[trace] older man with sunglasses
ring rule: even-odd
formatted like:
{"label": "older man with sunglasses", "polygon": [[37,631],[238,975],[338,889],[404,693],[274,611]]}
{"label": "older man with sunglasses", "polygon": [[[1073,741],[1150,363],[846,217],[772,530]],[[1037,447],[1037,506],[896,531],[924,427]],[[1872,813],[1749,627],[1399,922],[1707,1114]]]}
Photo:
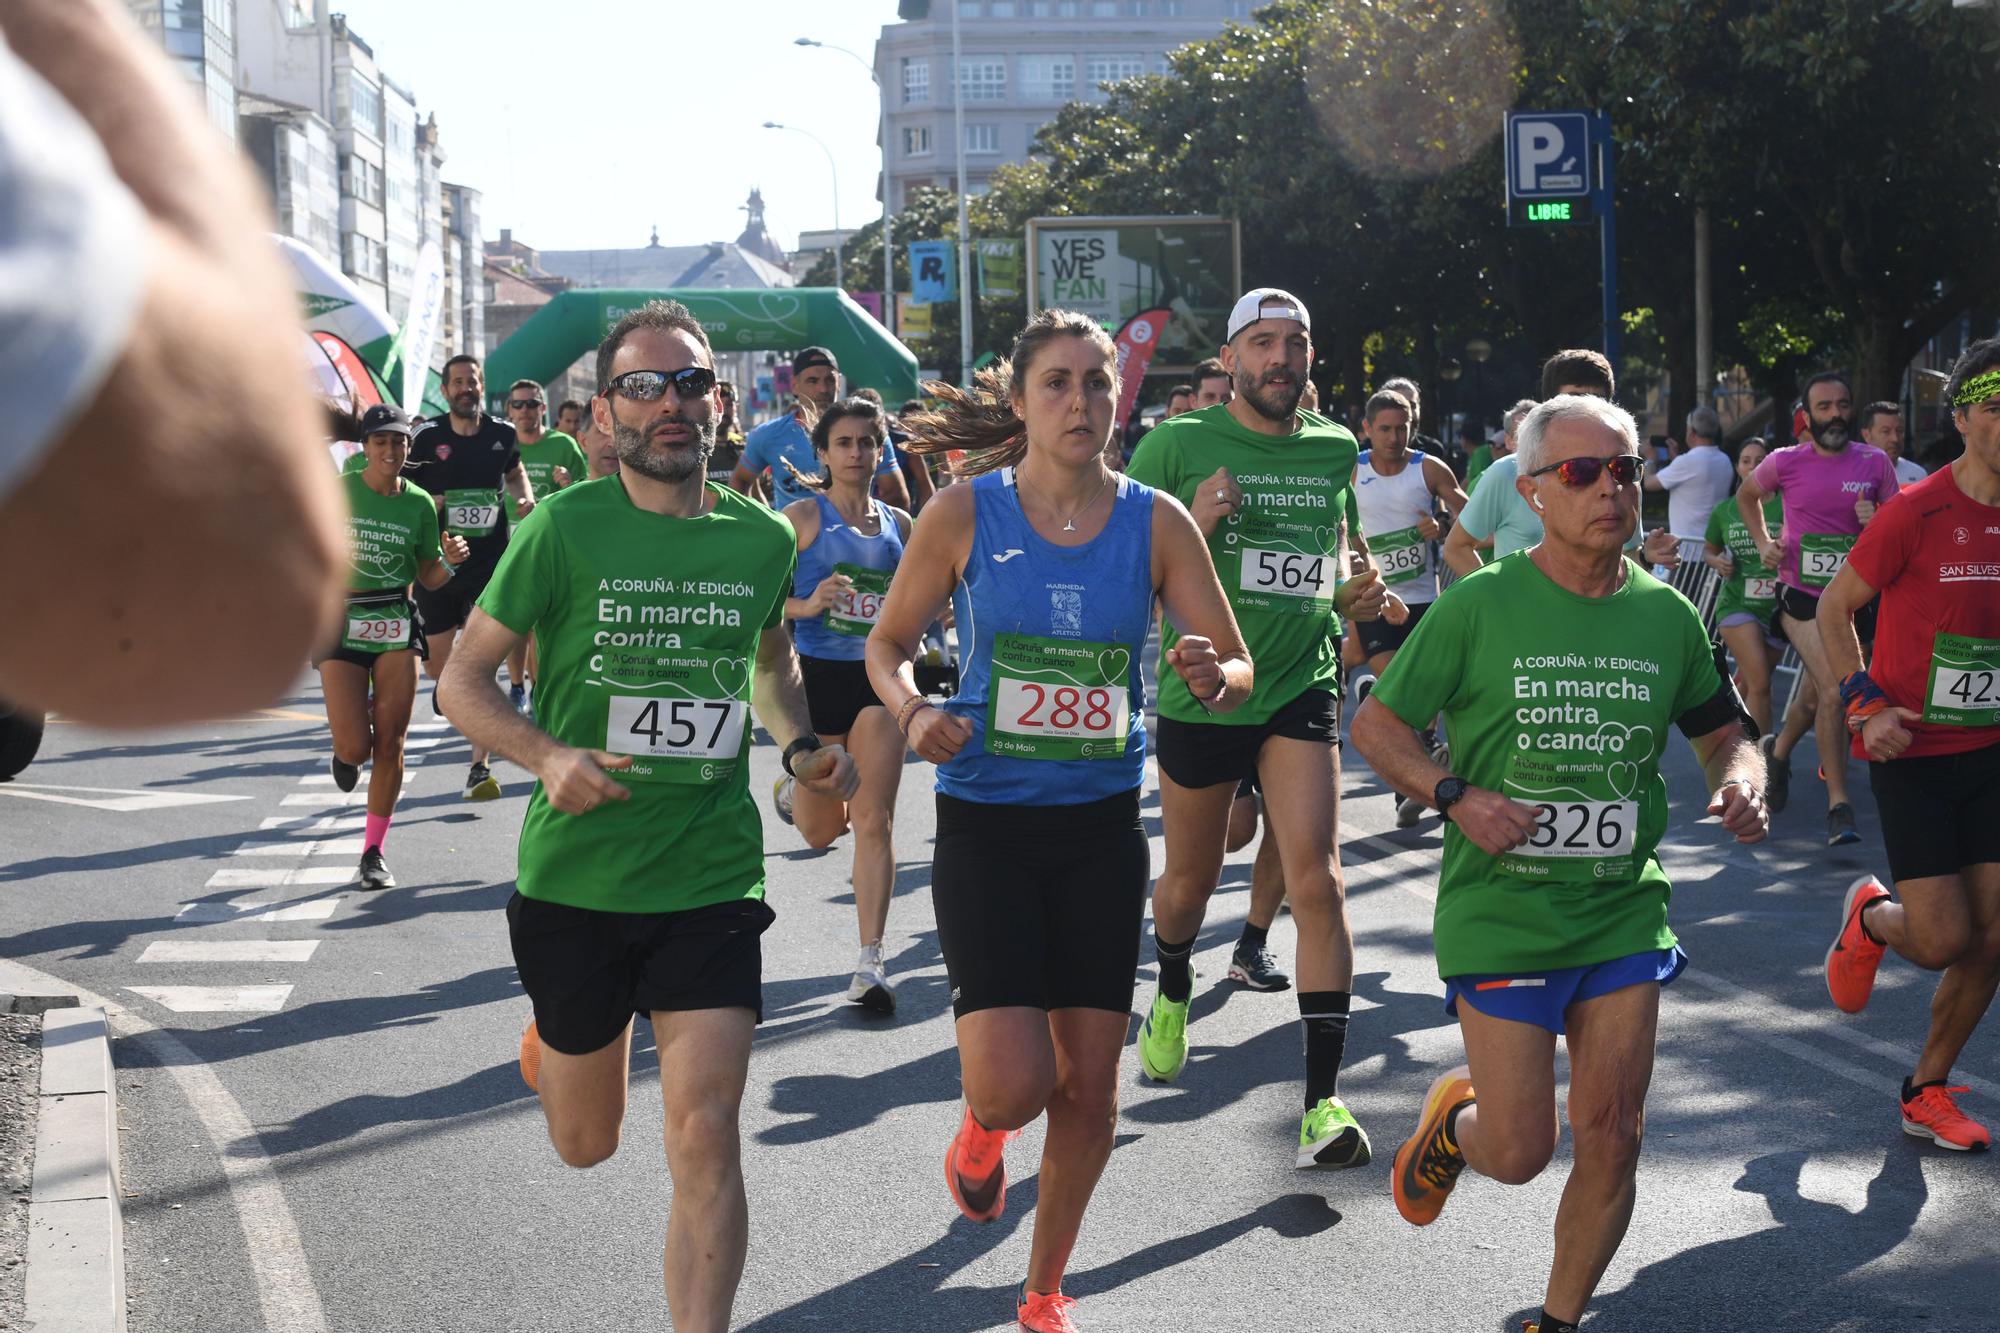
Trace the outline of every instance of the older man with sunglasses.
{"label": "older man with sunglasses", "polygon": [[[1469,1062],[1438,1077],[1425,1098],[1416,1133],[1396,1153],[1391,1185],[1399,1212],[1417,1226],[1434,1221],[1464,1167],[1511,1185],[1531,1181],[1549,1164],[1559,1136],[1554,1061],[1557,1037],[1568,1043],[1574,1162],[1555,1221],[1555,1257],[1541,1313],[1526,1324],[1529,1333],[1573,1330],[1629,1223],[1662,988],[1686,963],[1666,916],[1671,887],[1655,853],[1668,821],[1667,791],[1659,771],[1669,725],[1688,735],[1705,771],[1708,799],[1700,805],[1742,843],[1760,841],[1767,829],[1761,757],[1740,726],[1741,704],[1717,668],[1701,620],[1686,599],[1623,556],[1638,521],[1643,464],[1631,415],[1599,398],[1562,394],[1536,407],[1518,431],[1519,491],[1543,519],[1543,539],[1520,556],[1473,572],[1442,594],[1356,716],[1352,737],[1376,770],[1399,791],[1435,806],[1447,822],[1433,933],[1447,1012],[1458,1018]],[[1442,711],[1455,772],[1437,765],[1416,732]]]}

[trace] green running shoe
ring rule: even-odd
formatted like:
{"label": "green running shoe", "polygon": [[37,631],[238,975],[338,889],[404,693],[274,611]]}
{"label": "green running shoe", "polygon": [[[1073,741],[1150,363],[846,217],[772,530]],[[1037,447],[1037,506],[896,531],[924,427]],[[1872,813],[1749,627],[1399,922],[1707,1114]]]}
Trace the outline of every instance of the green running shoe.
{"label": "green running shoe", "polygon": [[1295,1164],[1298,1169],[1341,1169],[1365,1166],[1372,1160],[1368,1136],[1339,1098],[1329,1096],[1303,1115]]}
{"label": "green running shoe", "polygon": [[1170,1083],[1182,1073],[1188,1060],[1189,1046],[1186,1032],[1189,1001],[1173,1002],[1156,991],[1154,1002],[1139,1034],[1139,1046],[1143,1071],[1149,1078],[1162,1083]]}

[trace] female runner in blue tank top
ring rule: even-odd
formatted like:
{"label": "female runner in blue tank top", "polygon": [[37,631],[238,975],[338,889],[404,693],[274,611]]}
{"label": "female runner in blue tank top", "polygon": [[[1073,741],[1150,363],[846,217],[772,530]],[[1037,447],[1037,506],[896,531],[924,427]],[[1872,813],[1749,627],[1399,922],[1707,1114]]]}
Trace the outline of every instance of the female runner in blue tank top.
{"label": "female runner in blue tank top", "polygon": [[894,873],[892,820],[902,772],[902,738],[869,684],[863,659],[865,640],[877,620],[911,525],[908,514],[871,498],[871,487],[887,434],[882,412],[873,402],[857,397],[831,405],[816,423],[811,439],[822,466],[820,477],[808,480],[819,492],[786,507],[784,513],[795,529],[799,553],[793,594],[783,612],[792,621],[814,731],[824,743],[845,745],[860,772],[860,786],[848,802],[797,787],[789,777],[779,779],[773,796],[780,817],[795,824],[810,847],[826,848],[851,826],[854,831],[853,883],[860,935],[860,952],[846,998],[880,1013],[894,1012],[895,996],[883,962],[882,945]]}
{"label": "female runner in blue tank top", "polygon": [[[1046,1110],[1048,1118],[1033,1242],[1016,1318],[1033,1333],[1073,1333],[1061,1281],[1085,1208],[1113,1144],[1119,1055],[1128,1032],[1150,860],[1139,812],[1146,742],[1141,662],[1156,594],[1190,631],[1164,659],[1214,711],[1234,709],[1251,689],[1252,666],[1197,527],[1180,504],[1107,466],[1118,392],[1114,344],[1086,315],[1048,310],[1029,322],[1009,359],[979,375],[971,393],[932,384],[944,406],[910,420],[915,453],[964,450],[971,483],[941,489],[923,511],[866,652],[870,679],[917,755],[938,765],[933,901],[952,993],[966,1107],[944,1163],[949,1191],[967,1217],[990,1222],[1005,1206],[1004,1142]],[[923,632],[949,599],[955,603],[962,681],[955,697],[934,708],[916,690],[912,666]]]}

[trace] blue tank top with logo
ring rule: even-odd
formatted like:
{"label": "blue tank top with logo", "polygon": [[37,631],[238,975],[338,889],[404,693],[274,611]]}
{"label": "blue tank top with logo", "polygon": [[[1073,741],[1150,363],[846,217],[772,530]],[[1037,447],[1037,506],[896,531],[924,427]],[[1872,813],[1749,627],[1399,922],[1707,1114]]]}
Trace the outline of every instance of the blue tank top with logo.
{"label": "blue tank top with logo", "polygon": [[886,504],[870,499],[880,531],[870,536],[851,527],[823,492],[812,496],[819,510],[820,526],[817,538],[798,557],[793,596],[805,599],[831,574],[841,571],[855,582],[843,601],[822,615],[796,622],[796,647],[801,654],[818,658],[854,661],[863,659],[867,634],[878,620],[890,577],[902,558],[904,543],[898,523]]}
{"label": "blue tank top with logo", "polygon": [[1151,627],[1153,490],[1120,473],[1111,516],[1101,534],[1079,547],[1058,546],[1035,533],[1022,510],[1011,467],[974,479],[975,532],[965,572],[954,597],[961,670],[959,691],[941,707],[973,723],[968,745],[937,771],[937,791],[959,799],[993,804],[1070,805],[1105,799],[1142,785],[1146,744],[1141,656]]}

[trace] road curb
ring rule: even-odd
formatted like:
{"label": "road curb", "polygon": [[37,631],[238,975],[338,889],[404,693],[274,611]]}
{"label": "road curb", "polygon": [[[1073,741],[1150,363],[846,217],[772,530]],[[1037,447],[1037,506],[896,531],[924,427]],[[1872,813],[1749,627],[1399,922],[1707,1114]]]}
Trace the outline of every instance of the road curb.
{"label": "road curb", "polygon": [[26,1321],[38,1333],[125,1333],[126,1315],[122,1213],[118,1174],[118,1135],[114,1077],[106,1012],[99,1008],[63,1008],[45,1012],[26,1280]]}

